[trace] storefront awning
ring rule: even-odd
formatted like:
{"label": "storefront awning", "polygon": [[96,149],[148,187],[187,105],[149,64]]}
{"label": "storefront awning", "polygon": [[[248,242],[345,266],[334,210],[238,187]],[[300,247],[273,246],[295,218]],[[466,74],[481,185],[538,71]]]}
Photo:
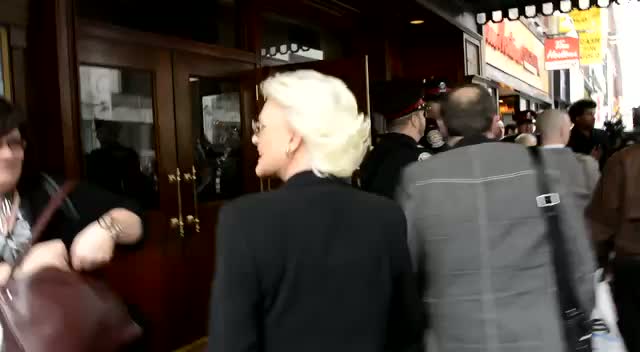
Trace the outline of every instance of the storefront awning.
{"label": "storefront awning", "polygon": [[607,7],[614,3],[622,4],[638,0],[557,0],[553,1],[545,0],[486,0],[480,1],[468,0],[466,3],[476,15],[476,20],[478,24],[484,24],[490,21],[496,22],[500,22],[505,19],[510,20],[515,20],[521,17],[532,18],[541,15],[547,16],[551,15],[556,11],[567,13],[574,9],[580,9],[585,10],[593,6],[603,7]]}

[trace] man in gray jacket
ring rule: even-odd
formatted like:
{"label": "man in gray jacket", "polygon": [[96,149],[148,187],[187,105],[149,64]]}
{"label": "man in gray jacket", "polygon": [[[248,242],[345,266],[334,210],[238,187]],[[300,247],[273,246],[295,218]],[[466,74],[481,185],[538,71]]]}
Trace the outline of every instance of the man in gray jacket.
{"label": "man in gray jacket", "polygon": [[[560,352],[565,351],[564,331],[557,296],[550,244],[547,239],[545,218],[542,209],[537,206],[536,199],[539,194],[533,162],[526,148],[516,144],[495,142],[491,132],[498,119],[494,101],[483,86],[467,85],[452,92],[443,108],[444,123],[465,136],[454,149],[408,167],[403,175],[398,198],[406,213],[409,233],[409,244],[415,267],[420,279],[424,304],[429,316],[429,328],[425,336],[429,351],[450,352]],[[572,276],[583,310],[589,315],[594,305],[593,274],[595,270],[594,258],[579,203],[568,186],[571,182],[563,170],[581,167],[571,151],[551,153],[543,149],[542,156],[548,169],[549,182],[560,195],[560,217],[570,252],[568,256],[572,267]]]}

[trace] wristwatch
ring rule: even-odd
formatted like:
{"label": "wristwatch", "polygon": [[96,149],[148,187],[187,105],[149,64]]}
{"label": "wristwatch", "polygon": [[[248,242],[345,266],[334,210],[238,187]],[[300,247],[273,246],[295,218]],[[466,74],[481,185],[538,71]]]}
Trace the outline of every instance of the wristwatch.
{"label": "wristwatch", "polygon": [[117,242],[120,236],[123,232],[122,227],[115,221],[111,215],[105,214],[98,219],[97,222],[100,227],[108,232],[111,236],[114,241]]}

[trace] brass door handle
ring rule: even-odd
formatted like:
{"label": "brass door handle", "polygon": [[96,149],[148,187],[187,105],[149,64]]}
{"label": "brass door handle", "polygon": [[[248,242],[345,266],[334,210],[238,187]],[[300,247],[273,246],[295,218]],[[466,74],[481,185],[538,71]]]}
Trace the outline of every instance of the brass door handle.
{"label": "brass door handle", "polygon": [[183,174],[185,182],[191,182],[193,187],[194,214],[186,216],[187,223],[194,225],[195,232],[198,233],[200,232],[200,221],[198,215],[198,208],[197,185],[197,172],[195,166],[192,166],[191,173],[187,173]]}
{"label": "brass door handle", "polygon": [[181,187],[181,179],[182,181],[181,173],[178,167],[175,174],[169,174],[168,177],[169,183],[173,184],[174,182],[177,186],[178,211],[178,217],[170,218],[170,224],[172,228],[178,228],[178,232],[180,237],[184,237],[185,234],[184,229],[184,224],[182,212]]}

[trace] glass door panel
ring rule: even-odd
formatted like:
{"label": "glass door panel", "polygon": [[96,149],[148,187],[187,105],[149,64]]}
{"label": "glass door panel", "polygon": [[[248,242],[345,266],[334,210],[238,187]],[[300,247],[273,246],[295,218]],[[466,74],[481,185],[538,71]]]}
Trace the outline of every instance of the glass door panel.
{"label": "glass door panel", "polygon": [[159,209],[158,184],[158,171],[156,159],[156,147],[153,102],[153,73],[146,71],[103,67],[90,65],[80,65],[81,137],[85,159],[85,169],[87,180],[113,193],[134,199],[145,209]]}
{"label": "glass door panel", "polygon": [[202,77],[189,77],[192,113],[192,135],[198,136],[194,142],[195,170],[195,190],[198,202],[203,203],[228,200],[239,196],[244,193],[243,181],[242,148],[242,122],[240,100],[240,86],[237,81]]}

